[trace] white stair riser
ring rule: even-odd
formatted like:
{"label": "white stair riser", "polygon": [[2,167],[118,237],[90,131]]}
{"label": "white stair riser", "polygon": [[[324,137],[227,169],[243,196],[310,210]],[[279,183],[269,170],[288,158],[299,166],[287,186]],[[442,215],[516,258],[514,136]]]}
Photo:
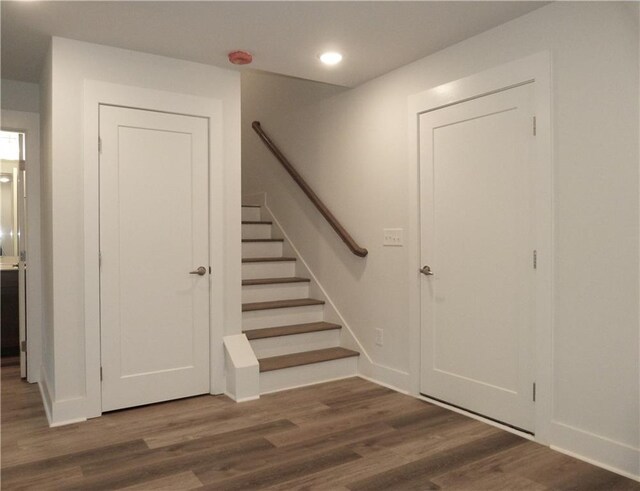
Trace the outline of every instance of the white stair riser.
{"label": "white stair riser", "polygon": [[267,224],[242,224],[242,239],[266,239],[271,238],[271,233],[272,229],[271,225]]}
{"label": "white stair riser", "polygon": [[323,305],[310,305],[312,306],[296,307],[251,311],[242,313],[242,330],[255,329],[280,326],[316,322],[321,322],[323,319]]}
{"label": "white stair riser", "polygon": [[331,380],[355,376],[357,372],[357,356],[340,359],[266,372],[260,373],[260,393],[262,394]]}
{"label": "white stair riser", "polygon": [[309,297],[309,282],[297,282],[295,283],[269,284],[267,285],[247,285],[242,287],[242,303],[269,301],[284,300]]}
{"label": "white stair riser", "polygon": [[250,343],[257,358],[263,358],[319,349],[335,347],[339,345],[340,338],[339,329],[284,336],[251,340]]}
{"label": "white stair riser", "polygon": [[246,263],[242,263],[242,279],[258,279],[278,277],[288,277],[295,276],[295,261],[285,261],[283,262]]}
{"label": "white stair riser", "polygon": [[268,257],[282,257],[283,246],[283,242],[242,242],[242,257],[245,258]]}
{"label": "white stair riser", "polygon": [[241,210],[241,217],[242,221],[259,221],[261,218],[261,209],[258,207],[245,207],[243,206]]}

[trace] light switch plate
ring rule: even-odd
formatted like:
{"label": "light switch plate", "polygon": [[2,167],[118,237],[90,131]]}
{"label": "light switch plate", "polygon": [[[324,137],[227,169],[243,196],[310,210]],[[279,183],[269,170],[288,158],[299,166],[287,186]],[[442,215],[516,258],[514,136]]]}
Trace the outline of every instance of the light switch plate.
{"label": "light switch plate", "polygon": [[376,329],[375,332],[375,344],[379,346],[383,346],[383,330],[381,329]]}
{"label": "light switch plate", "polygon": [[397,228],[392,229],[383,229],[384,235],[383,246],[403,246],[403,229]]}

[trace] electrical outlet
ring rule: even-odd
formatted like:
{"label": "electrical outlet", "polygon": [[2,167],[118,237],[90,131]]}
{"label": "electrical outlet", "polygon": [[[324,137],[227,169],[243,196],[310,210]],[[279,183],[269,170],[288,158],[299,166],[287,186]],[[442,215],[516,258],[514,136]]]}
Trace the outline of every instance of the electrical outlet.
{"label": "electrical outlet", "polygon": [[375,332],[375,344],[379,346],[383,346],[383,329],[376,329]]}
{"label": "electrical outlet", "polygon": [[394,229],[383,229],[384,235],[383,246],[403,246],[403,229],[398,228]]}

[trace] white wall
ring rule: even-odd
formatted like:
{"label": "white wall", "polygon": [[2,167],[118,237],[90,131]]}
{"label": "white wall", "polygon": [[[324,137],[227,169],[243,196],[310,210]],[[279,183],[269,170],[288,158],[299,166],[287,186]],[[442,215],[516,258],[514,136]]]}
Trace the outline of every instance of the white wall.
{"label": "white wall", "polygon": [[[639,335],[638,90],[638,18],[632,6],[614,2],[560,2],[548,6],[350,90],[257,73],[243,73],[243,195],[267,191],[269,204],[375,363],[381,366],[382,379],[387,367],[409,373],[410,329],[408,315],[407,248],[382,248],[382,228],[409,228],[408,184],[417,177],[408,175],[407,96],[546,49],[553,59],[554,191],[555,218],[554,331],[553,444],[632,474],[639,475]],[[265,149],[249,126],[256,118],[360,244],[370,250],[364,261],[351,254]],[[375,346],[374,329],[385,329],[385,345]]]}
{"label": "white wall", "polygon": [[0,101],[1,107],[6,110],[10,110],[28,112],[38,113],[40,109],[39,104],[39,88],[38,84],[6,79],[2,79],[0,85],[0,93],[1,91]]}
{"label": "white wall", "polygon": [[[51,99],[50,142],[51,150],[45,161],[47,168],[43,175],[50,193],[45,205],[50,207],[51,266],[50,291],[52,307],[51,320],[53,339],[53,363],[48,374],[53,405],[67,410],[60,410],[54,420],[64,419],[65,411],[69,418],[82,417],[85,395],[85,373],[83,237],[84,226],[83,191],[83,82],[87,79],[212,98],[222,101],[224,141],[224,220],[225,234],[222,239],[228,269],[218,274],[224,275],[224,322],[226,330],[231,333],[240,331],[240,192],[240,133],[240,80],[237,72],[194,63],[53,37],[51,48]],[[46,80],[42,82],[44,99],[48,90]],[[44,125],[49,124],[43,112]]]}

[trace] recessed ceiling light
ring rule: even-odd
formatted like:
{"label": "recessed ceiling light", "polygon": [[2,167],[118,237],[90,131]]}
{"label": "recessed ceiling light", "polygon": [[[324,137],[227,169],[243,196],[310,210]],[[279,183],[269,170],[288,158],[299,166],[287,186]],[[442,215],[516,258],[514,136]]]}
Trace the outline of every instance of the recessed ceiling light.
{"label": "recessed ceiling light", "polygon": [[321,61],[322,62],[327,65],[335,65],[341,62],[342,58],[343,58],[342,54],[341,54],[337,52],[326,52],[322,54],[319,57]]}
{"label": "recessed ceiling light", "polygon": [[0,176],[0,182],[5,183],[7,183],[11,181],[11,179],[10,178],[6,176],[2,176],[1,178]]}

